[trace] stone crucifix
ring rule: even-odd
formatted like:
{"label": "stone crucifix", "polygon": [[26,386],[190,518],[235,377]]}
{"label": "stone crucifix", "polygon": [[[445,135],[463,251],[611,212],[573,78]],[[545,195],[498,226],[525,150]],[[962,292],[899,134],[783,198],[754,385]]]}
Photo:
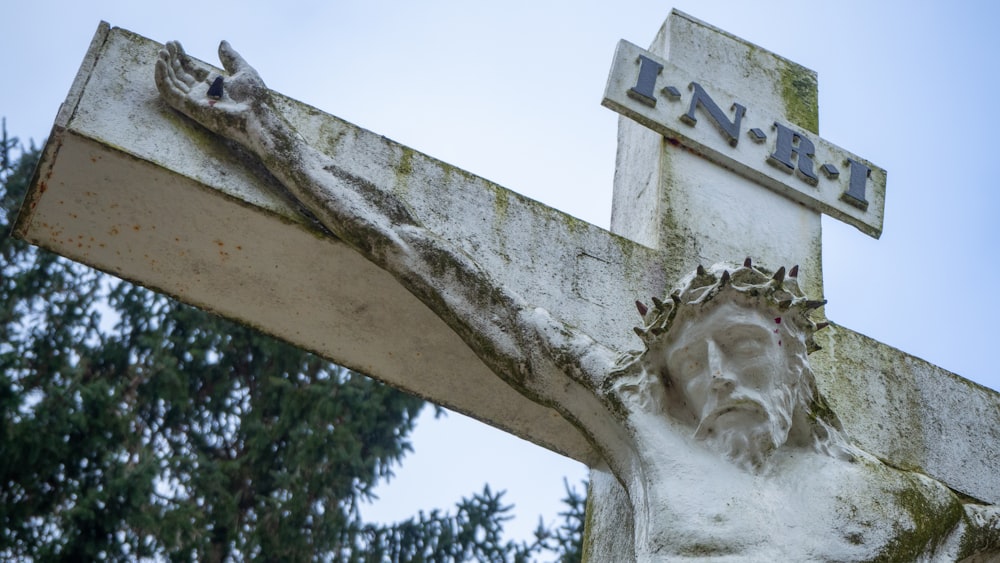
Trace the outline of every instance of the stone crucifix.
{"label": "stone crucifix", "polygon": [[620,43],[603,102],[621,116],[611,233],[578,221],[425,155],[267,90],[259,74],[226,43],[219,48],[224,70],[196,61],[174,43],[164,45],[102,24],[61,110],[15,230],[19,237],[244,322],[588,464],[591,470],[585,550],[590,561],[989,561],[1000,553],[1000,487],[995,470],[1000,454],[1000,396],[823,319],[819,213],[832,215],[875,237],[880,233],[885,171],[818,138],[815,73],[675,10],[648,50]]}
{"label": "stone crucifix", "polygon": [[[587,327],[570,326],[493,279],[470,253],[422,224],[401,200],[342,168],[337,161],[306,142],[284,118],[255,70],[224,41],[218,51],[228,76],[216,76],[190,59],[178,43],[167,43],[156,65],[156,85],[169,104],[200,124],[248,149],[325,228],[392,276],[442,318],[501,380],[532,400],[552,407],[584,433],[626,494],[633,531],[631,552],[611,553],[605,545],[592,548],[593,559],[652,561],[795,561],[958,560],[994,548],[1000,527],[997,507],[965,502],[937,480],[889,466],[850,442],[837,417],[818,390],[808,360],[818,326],[809,315],[823,303],[808,299],[798,287],[798,267],[771,269],[755,266],[749,257],[740,265],[701,266],[681,280],[670,294],[637,306],[643,325],[636,330],[646,347],[638,352],[608,348],[587,334]],[[807,140],[777,125],[786,145],[778,163],[797,167],[807,180],[817,180],[814,169],[804,167]],[[846,192],[856,204],[866,196],[856,173]],[[713,101],[695,82],[696,99],[687,120],[694,121],[694,110]],[[911,504],[919,505],[924,520],[913,526]],[[652,94],[648,73],[636,85]],[[798,159],[789,163],[793,140]],[[856,168],[871,169],[857,161],[848,161]]]}

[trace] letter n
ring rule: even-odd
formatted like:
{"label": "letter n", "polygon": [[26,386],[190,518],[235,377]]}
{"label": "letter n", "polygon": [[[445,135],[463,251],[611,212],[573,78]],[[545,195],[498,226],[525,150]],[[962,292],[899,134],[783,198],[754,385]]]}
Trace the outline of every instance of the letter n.
{"label": "letter n", "polygon": [[679,118],[688,125],[694,126],[697,122],[695,111],[699,107],[706,111],[715,124],[727,139],[730,145],[734,147],[738,144],[740,124],[747,108],[735,102],[732,107],[735,111],[735,118],[731,122],[726,115],[707,93],[701,85],[692,81],[689,87],[694,92],[688,112]]}

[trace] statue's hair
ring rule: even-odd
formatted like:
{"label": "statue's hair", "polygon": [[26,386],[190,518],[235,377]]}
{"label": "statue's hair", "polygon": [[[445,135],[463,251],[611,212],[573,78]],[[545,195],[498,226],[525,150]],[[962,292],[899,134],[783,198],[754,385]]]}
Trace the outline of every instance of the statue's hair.
{"label": "statue's hair", "polygon": [[788,270],[782,267],[773,272],[753,265],[748,257],[741,266],[717,264],[708,269],[701,266],[684,278],[665,300],[653,298],[651,307],[637,301],[636,305],[644,322],[642,327],[636,327],[635,331],[645,344],[645,351],[624,356],[612,378],[619,380],[612,385],[620,388],[651,385],[640,373],[660,375],[666,402],[662,407],[677,417],[679,406],[671,377],[663,363],[662,351],[674,325],[717,303],[732,300],[745,306],[771,311],[781,318],[781,329],[790,335],[796,335],[795,342],[786,342],[786,353],[790,354],[795,381],[790,383],[795,389],[794,411],[792,415],[789,443],[812,448],[836,457],[850,458],[852,449],[843,436],[841,423],[819,391],[806,355],[820,349],[813,339],[815,332],[828,326],[827,322],[815,323],[809,315],[827,302],[807,298],[798,286],[798,265]]}

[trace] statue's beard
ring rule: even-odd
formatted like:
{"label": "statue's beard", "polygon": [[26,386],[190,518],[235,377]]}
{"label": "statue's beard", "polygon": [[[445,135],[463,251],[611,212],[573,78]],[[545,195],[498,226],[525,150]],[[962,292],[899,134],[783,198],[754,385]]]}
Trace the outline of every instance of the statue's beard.
{"label": "statue's beard", "polygon": [[776,392],[769,405],[750,399],[730,399],[725,405],[706,416],[696,428],[694,436],[710,448],[744,469],[756,473],[764,469],[771,454],[787,441],[791,425],[793,406],[792,394],[786,390]]}

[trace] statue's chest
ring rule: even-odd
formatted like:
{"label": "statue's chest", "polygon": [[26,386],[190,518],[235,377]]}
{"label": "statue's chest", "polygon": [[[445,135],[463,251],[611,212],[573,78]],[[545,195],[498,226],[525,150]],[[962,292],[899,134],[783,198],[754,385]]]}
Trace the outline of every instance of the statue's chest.
{"label": "statue's chest", "polygon": [[802,470],[761,477],[734,478],[710,483],[678,482],[649,496],[649,531],[640,560],[656,561],[689,560],[712,562],[735,561],[869,561],[914,526],[910,515],[896,507],[886,489],[895,489],[902,483],[889,474],[890,482],[884,482],[871,473],[837,465],[803,463],[793,468]]}

